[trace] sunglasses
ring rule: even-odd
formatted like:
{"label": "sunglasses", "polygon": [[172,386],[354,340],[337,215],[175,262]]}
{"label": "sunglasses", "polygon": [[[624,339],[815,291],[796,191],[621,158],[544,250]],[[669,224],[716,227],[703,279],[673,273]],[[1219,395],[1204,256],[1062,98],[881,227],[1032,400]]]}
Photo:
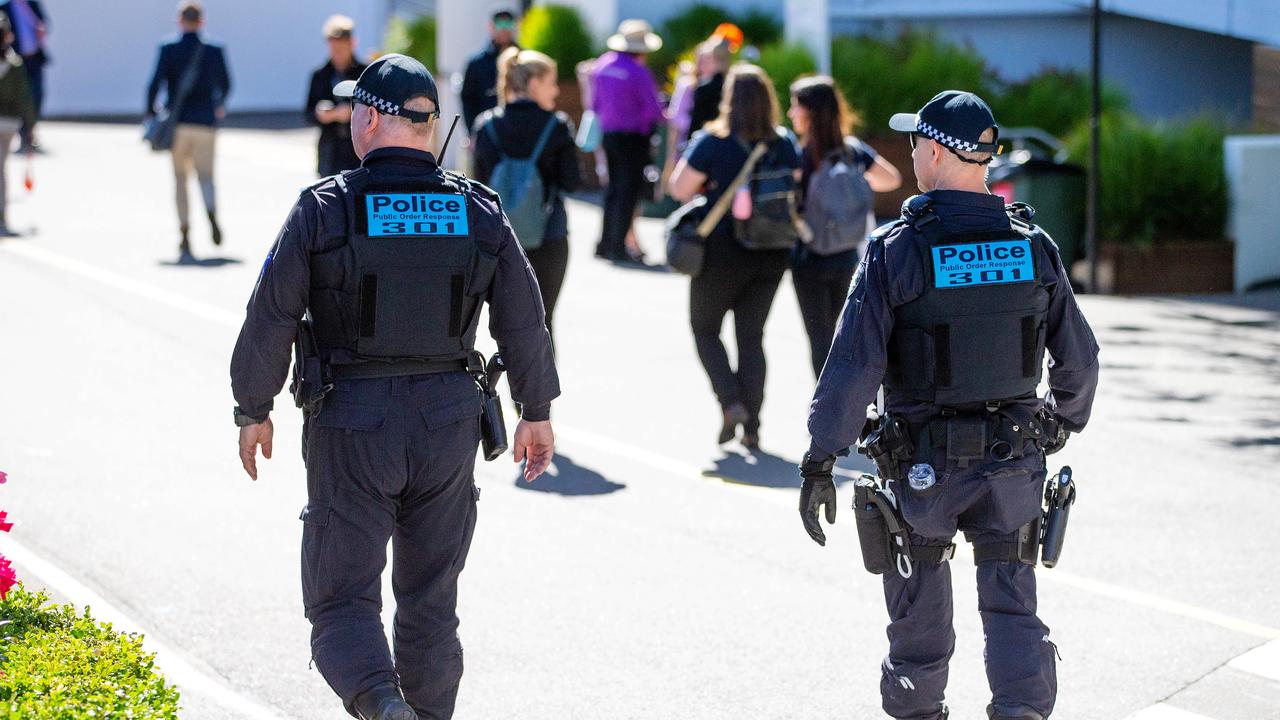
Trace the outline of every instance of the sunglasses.
{"label": "sunglasses", "polygon": [[516,24],[514,20],[497,20],[493,22],[494,28],[498,30],[513,30],[516,28]]}
{"label": "sunglasses", "polygon": [[917,138],[922,138],[926,137],[917,133],[909,133],[908,136],[909,142],[912,150],[916,149],[917,145]]}

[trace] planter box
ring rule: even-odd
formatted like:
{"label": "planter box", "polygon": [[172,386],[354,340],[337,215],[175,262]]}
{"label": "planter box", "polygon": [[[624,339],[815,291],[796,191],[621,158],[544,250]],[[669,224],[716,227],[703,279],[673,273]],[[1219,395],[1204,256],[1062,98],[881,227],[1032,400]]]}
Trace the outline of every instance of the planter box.
{"label": "planter box", "polygon": [[[1100,250],[1099,269],[1099,292],[1110,294],[1208,293],[1233,291],[1234,244],[1226,241],[1189,241],[1142,247],[1103,243]],[[1079,261],[1073,268],[1073,275],[1078,281],[1087,282],[1087,261]]]}

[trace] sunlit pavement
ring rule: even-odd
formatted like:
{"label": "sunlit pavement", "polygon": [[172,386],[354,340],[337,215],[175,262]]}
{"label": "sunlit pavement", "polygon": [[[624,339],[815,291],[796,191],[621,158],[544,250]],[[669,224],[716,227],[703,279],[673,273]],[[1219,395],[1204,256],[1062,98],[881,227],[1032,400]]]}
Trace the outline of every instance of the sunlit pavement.
{"label": "sunlit pavement", "polygon": [[[198,211],[194,241],[199,264],[179,264],[168,157],[147,152],[131,126],[49,124],[32,194],[16,190],[8,222],[28,235],[0,242],[1,377],[0,468],[10,473],[0,501],[16,524],[8,545],[30,584],[103,609],[158,644],[160,666],[183,687],[184,718],[347,717],[309,661],[308,626],[301,613],[298,556],[305,488],[299,450],[300,419],[286,395],[277,400],[275,454],[253,484],[238,467],[227,368],[245,300],[286,211],[314,168],[311,131],[223,131],[218,140],[219,205],[227,242],[214,249]],[[462,587],[461,615],[467,667],[456,714],[461,718],[876,718],[885,618],[878,580],[861,570],[847,487],[826,549],[812,544],[799,525],[794,464],[807,446],[804,419],[813,381],[793,289],[784,282],[765,333],[770,368],[760,454],[714,445],[719,415],[687,328],[687,279],[671,274],[613,267],[591,258],[601,215],[592,205],[571,204],[573,258],[555,323],[564,396],[553,409],[560,454],[550,478],[519,484],[509,456],[479,468],[481,517]],[[1102,347],[1102,382],[1091,426],[1050,462],[1073,465],[1080,492],[1061,566],[1041,572],[1041,611],[1061,652],[1058,718],[1280,718],[1280,521],[1280,317],[1273,297],[1256,296],[1251,309],[1211,300],[1083,298]],[[957,643],[948,697],[955,718],[981,718],[988,698],[970,558],[955,560]],[[661,257],[661,224],[650,220],[640,226],[645,249]],[[864,467],[849,460],[846,477]]]}

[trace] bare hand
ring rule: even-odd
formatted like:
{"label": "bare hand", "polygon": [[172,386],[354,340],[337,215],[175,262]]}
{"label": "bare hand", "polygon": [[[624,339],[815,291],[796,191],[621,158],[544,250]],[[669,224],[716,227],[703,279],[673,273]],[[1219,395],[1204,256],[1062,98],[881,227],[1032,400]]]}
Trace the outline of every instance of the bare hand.
{"label": "bare hand", "polygon": [[549,466],[554,455],[554,434],[550,421],[542,421],[532,422],[521,419],[516,428],[514,438],[514,461],[519,464],[523,459],[526,463],[523,475],[526,482],[531,482],[543,473]]}
{"label": "bare hand", "polygon": [[258,477],[256,462],[257,448],[261,446],[262,454],[265,459],[270,459],[272,454],[273,424],[269,416],[264,422],[240,428],[239,441],[239,453],[243,468],[253,481]]}

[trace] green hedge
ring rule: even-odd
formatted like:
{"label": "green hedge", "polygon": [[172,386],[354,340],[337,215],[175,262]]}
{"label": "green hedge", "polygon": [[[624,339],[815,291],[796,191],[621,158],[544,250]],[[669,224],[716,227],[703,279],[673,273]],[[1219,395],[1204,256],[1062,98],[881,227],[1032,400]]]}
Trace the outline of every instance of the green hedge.
{"label": "green hedge", "polygon": [[411,20],[395,15],[389,20],[384,42],[384,47],[388,53],[401,53],[417,59],[421,62],[434,74],[436,73],[437,47],[437,22],[435,16],[421,15]]}
{"label": "green hedge", "polygon": [[153,656],[143,650],[141,636],[115,633],[109,625],[93,621],[87,609],[79,616],[71,606],[49,604],[45,593],[31,593],[18,586],[0,604],[0,718],[7,720],[35,720],[71,718],[120,718],[177,720],[179,692],[156,671]]}
{"label": "green hedge", "polygon": [[[1005,84],[990,101],[995,115],[1002,127],[1037,127],[1059,138],[1067,137],[1081,122],[1087,122],[1092,102],[1089,78],[1083,72],[1053,68],[1047,68],[1022,81]],[[1104,112],[1118,112],[1128,109],[1127,99],[1121,91],[1104,83],[1102,100]]]}
{"label": "green hedge", "polygon": [[522,47],[542,52],[556,61],[559,80],[568,80],[574,78],[576,65],[582,61],[592,58],[596,53],[591,34],[579,11],[575,8],[561,5],[548,4],[533,6],[522,19],[519,42]]}
{"label": "green hedge", "polygon": [[693,50],[702,42],[722,23],[735,23],[743,32],[745,44],[761,47],[780,43],[784,33],[784,27],[780,20],[772,14],[755,9],[739,14],[710,3],[697,2],[663,21],[656,30],[664,42],[663,48],[648,57],[648,64],[658,78],[667,78],[678,61]]}
{"label": "green hedge", "polygon": [[[1201,117],[1173,123],[1149,123],[1129,113],[1112,113],[1104,116],[1100,129],[1100,231],[1103,240],[1123,244],[1148,244],[1182,240],[1222,240],[1228,212],[1228,190],[1223,161],[1223,143],[1226,133],[1225,124],[1213,118]],[[1086,122],[1067,140],[1071,161],[1087,166],[1089,156],[1089,130]]]}
{"label": "green hedge", "polygon": [[760,67],[766,71],[774,84],[783,115],[780,119],[788,125],[785,113],[789,105],[790,95],[789,89],[792,82],[801,76],[816,73],[817,63],[812,53],[806,46],[799,44],[775,44],[761,48]]}

